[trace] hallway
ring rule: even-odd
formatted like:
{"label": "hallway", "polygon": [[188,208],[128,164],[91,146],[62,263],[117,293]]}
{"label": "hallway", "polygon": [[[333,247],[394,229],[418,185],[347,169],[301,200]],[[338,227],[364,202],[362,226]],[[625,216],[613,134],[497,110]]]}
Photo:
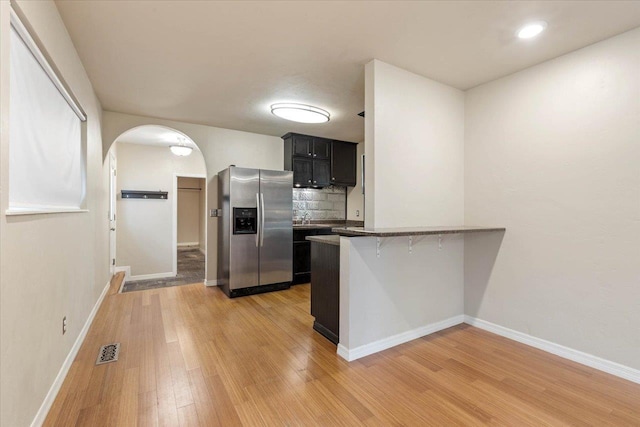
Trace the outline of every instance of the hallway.
{"label": "hallway", "polygon": [[204,282],[205,276],[205,255],[196,247],[178,247],[177,268],[178,272],[176,277],[160,279],[155,279],[132,281],[125,282],[122,292],[129,292],[153,289],[184,285]]}

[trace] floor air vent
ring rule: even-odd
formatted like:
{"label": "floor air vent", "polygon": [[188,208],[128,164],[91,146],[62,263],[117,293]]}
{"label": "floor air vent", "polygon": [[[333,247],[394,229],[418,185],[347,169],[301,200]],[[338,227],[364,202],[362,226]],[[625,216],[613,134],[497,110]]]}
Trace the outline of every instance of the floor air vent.
{"label": "floor air vent", "polygon": [[111,344],[105,345],[100,348],[98,357],[96,361],[96,365],[104,364],[107,363],[117,361],[118,359],[120,347],[120,343],[115,343]]}

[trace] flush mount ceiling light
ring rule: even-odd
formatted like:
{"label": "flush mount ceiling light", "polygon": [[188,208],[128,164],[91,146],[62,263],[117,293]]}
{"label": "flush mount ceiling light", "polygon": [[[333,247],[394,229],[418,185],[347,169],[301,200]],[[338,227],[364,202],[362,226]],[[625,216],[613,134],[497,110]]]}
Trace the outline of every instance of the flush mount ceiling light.
{"label": "flush mount ceiling light", "polygon": [[325,110],[315,107],[303,104],[287,103],[279,103],[271,105],[271,112],[277,116],[289,120],[302,123],[324,123],[330,121],[330,113]]}
{"label": "flush mount ceiling light", "polygon": [[170,146],[170,149],[173,154],[179,156],[186,156],[190,155],[193,149],[190,147],[185,145],[184,140],[185,142],[184,138],[179,138],[179,145],[174,145]]}
{"label": "flush mount ceiling light", "polygon": [[543,21],[536,21],[538,22],[533,22],[526,25],[520,29],[517,33],[518,38],[525,39],[529,39],[534,37],[538,35],[547,28],[547,23]]}

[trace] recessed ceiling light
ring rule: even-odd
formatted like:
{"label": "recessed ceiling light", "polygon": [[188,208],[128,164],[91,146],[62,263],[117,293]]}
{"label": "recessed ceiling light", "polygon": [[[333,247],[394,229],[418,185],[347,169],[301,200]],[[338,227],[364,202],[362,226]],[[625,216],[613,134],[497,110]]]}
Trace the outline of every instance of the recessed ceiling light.
{"label": "recessed ceiling light", "polygon": [[271,112],[277,116],[289,120],[302,123],[324,123],[330,121],[330,114],[325,110],[315,107],[303,104],[287,103],[280,103],[271,105]]}
{"label": "recessed ceiling light", "polygon": [[527,39],[532,38],[538,35],[547,28],[547,23],[543,21],[533,22],[528,24],[523,27],[517,32],[517,36],[522,39]]}

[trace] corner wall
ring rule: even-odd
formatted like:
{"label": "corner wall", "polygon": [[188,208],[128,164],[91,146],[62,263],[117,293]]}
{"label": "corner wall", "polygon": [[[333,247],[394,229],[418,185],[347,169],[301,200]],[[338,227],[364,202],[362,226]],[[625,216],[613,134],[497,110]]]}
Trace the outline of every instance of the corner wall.
{"label": "corner wall", "polygon": [[379,61],[375,60],[366,65],[365,72],[365,170],[366,199],[365,226],[371,228],[424,226],[425,224],[450,226],[463,225],[464,213],[464,93],[459,90]]}
{"label": "corner wall", "polygon": [[[202,154],[195,149],[190,156],[184,157],[175,156],[167,147],[161,147],[117,142],[117,233],[116,266],[129,266],[134,280],[136,276],[162,275],[169,276],[173,274],[175,254],[174,239],[174,209],[178,204],[177,196],[174,192],[174,175],[179,174],[197,174],[206,176],[206,170]],[[168,200],[122,199],[120,195],[122,190],[137,190],[168,191]],[[196,214],[199,206],[199,194],[192,193],[196,198]],[[195,239],[198,240],[199,224],[195,223]]]}
{"label": "corner wall", "polygon": [[493,82],[469,90],[466,95],[465,150],[465,223],[506,226],[503,243],[470,238],[465,241],[465,314],[640,370],[640,158],[640,29],[636,29]]}
{"label": "corner wall", "polygon": [[[374,228],[434,225],[450,226],[463,224],[464,108],[463,92],[374,59],[365,68],[365,170],[366,198],[365,227]],[[408,237],[387,237],[378,239],[371,237],[340,238],[340,341],[337,354],[348,360],[354,360],[463,321],[463,306],[464,236],[447,234],[439,243],[437,236],[420,236],[411,241],[410,249]]]}
{"label": "corner wall", "polygon": [[[1,0],[0,5],[0,119],[2,125],[0,139],[0,305],[0,426],[26,426],[33,422],[64,363],[109,279],[107,206],[108,170],[103,169],[101,130],[101,107],[53,1],[16,1],[18,6],[53,62],[87,114],[87,212],[7,217],[4,213],[8,206],[8,155],[10,142],[8,137],[9,91],[9,54],[10,8],[8,0]],[[68,319],[67,333],[63,336],[61,329],[63,315]]]}

